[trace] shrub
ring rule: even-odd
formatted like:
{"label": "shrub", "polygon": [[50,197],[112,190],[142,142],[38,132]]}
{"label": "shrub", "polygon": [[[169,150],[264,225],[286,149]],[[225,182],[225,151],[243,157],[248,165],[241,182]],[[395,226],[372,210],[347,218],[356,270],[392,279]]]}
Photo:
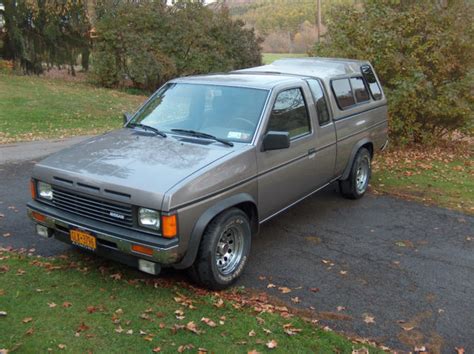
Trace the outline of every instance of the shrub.
{"label": "shrub", "polygon": [[327,21],[328,35],[322,43],[315,45],[311,55],[354,58],[370,60],[377,70],[389,101],[390,123],[391,134],[397,138],[400,143],[417,142],[426,143],[456,130],[472,131],[474,101],[472,96],[474,73],[474,48],[472,18],[474,18],[474,8],[471,2],[459,0],[450,1],[447,7],[438,7],[438,1],[421,0],[412,1],[367,0],[362,7],[336,6],[330,10]]}
{"label": "shrub", "polygon": [[259,41],[252,30],[245,29],[242,21],[232,21],[225,9],[214,12],[200,4],[190,3],[179,3],[173,7],[168,7],[159,2],[151,1],[104,3],[98,7],[96,28],[98,37],[93,49],[93,78],[103,86],[131,86],[151,91],[174,76],[178,76],[230,70],[261,64]]}

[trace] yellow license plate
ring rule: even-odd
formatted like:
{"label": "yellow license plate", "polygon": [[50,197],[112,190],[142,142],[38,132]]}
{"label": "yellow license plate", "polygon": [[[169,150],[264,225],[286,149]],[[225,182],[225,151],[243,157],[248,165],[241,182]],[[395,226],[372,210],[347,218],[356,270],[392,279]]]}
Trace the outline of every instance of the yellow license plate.
{"label": "yellow license plate", "polygon": [[93,236],[86,232],[78,230],[70,230],[70,236],[71,242],[75,245],[91,250],[96,250],[97,246],[96,245],[96,237]]}

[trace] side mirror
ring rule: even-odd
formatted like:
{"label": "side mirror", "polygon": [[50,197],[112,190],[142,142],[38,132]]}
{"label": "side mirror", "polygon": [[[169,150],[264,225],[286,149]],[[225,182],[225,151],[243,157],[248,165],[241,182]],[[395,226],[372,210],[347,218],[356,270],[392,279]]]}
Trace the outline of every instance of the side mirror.
{"label": "side mirror", "polygon": [[265,135],[263,139],[263,150],[265,151],[283,149],[289,148],[290,144],[290,139],[289,134],[288,132],[276,131],[270,131],[265,134]]}
{"label": "side mirror", "polygon": [[123,123],[124,125],[128,123],[132,117],[132,115],[130,113],[126,112],[123,115]]}

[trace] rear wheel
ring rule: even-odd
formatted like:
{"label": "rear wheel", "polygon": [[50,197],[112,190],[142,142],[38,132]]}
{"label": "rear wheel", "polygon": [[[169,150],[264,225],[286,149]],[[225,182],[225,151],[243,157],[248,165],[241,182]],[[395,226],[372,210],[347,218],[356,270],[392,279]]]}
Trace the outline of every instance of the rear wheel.
{"label": "rear wheel", "polygon": [[344,197],[351,199],[358,199],[362,197],[367,190],[371,175],[371,156],[369,151],[365,148],[361,148],[358,152],[355,158],[349,175],[347,179],[339,181],[341,193]]}
{"label": "rear wheel", "polygon": [[218,215],[207,227],[202,237],[196,260],[190,270],[190,273],[193,279],[204,286],[214,290],[219,290],[227,287],[233,283],[242,273],[250,251],[251,237],[251,230],[249,221],[247,215],[241,210],[236,208],[232,208]]}

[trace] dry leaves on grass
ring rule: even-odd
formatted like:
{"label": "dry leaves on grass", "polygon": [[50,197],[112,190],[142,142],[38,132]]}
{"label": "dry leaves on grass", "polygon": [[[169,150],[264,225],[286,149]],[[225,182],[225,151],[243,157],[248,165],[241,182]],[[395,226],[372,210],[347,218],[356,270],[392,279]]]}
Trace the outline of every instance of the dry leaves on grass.
{"label": "dry leaves on grass", "polygon": [[28,323],[32,321],[34,319],[32,317],[29,317],[25,318],[21,321],[24,323]]}

